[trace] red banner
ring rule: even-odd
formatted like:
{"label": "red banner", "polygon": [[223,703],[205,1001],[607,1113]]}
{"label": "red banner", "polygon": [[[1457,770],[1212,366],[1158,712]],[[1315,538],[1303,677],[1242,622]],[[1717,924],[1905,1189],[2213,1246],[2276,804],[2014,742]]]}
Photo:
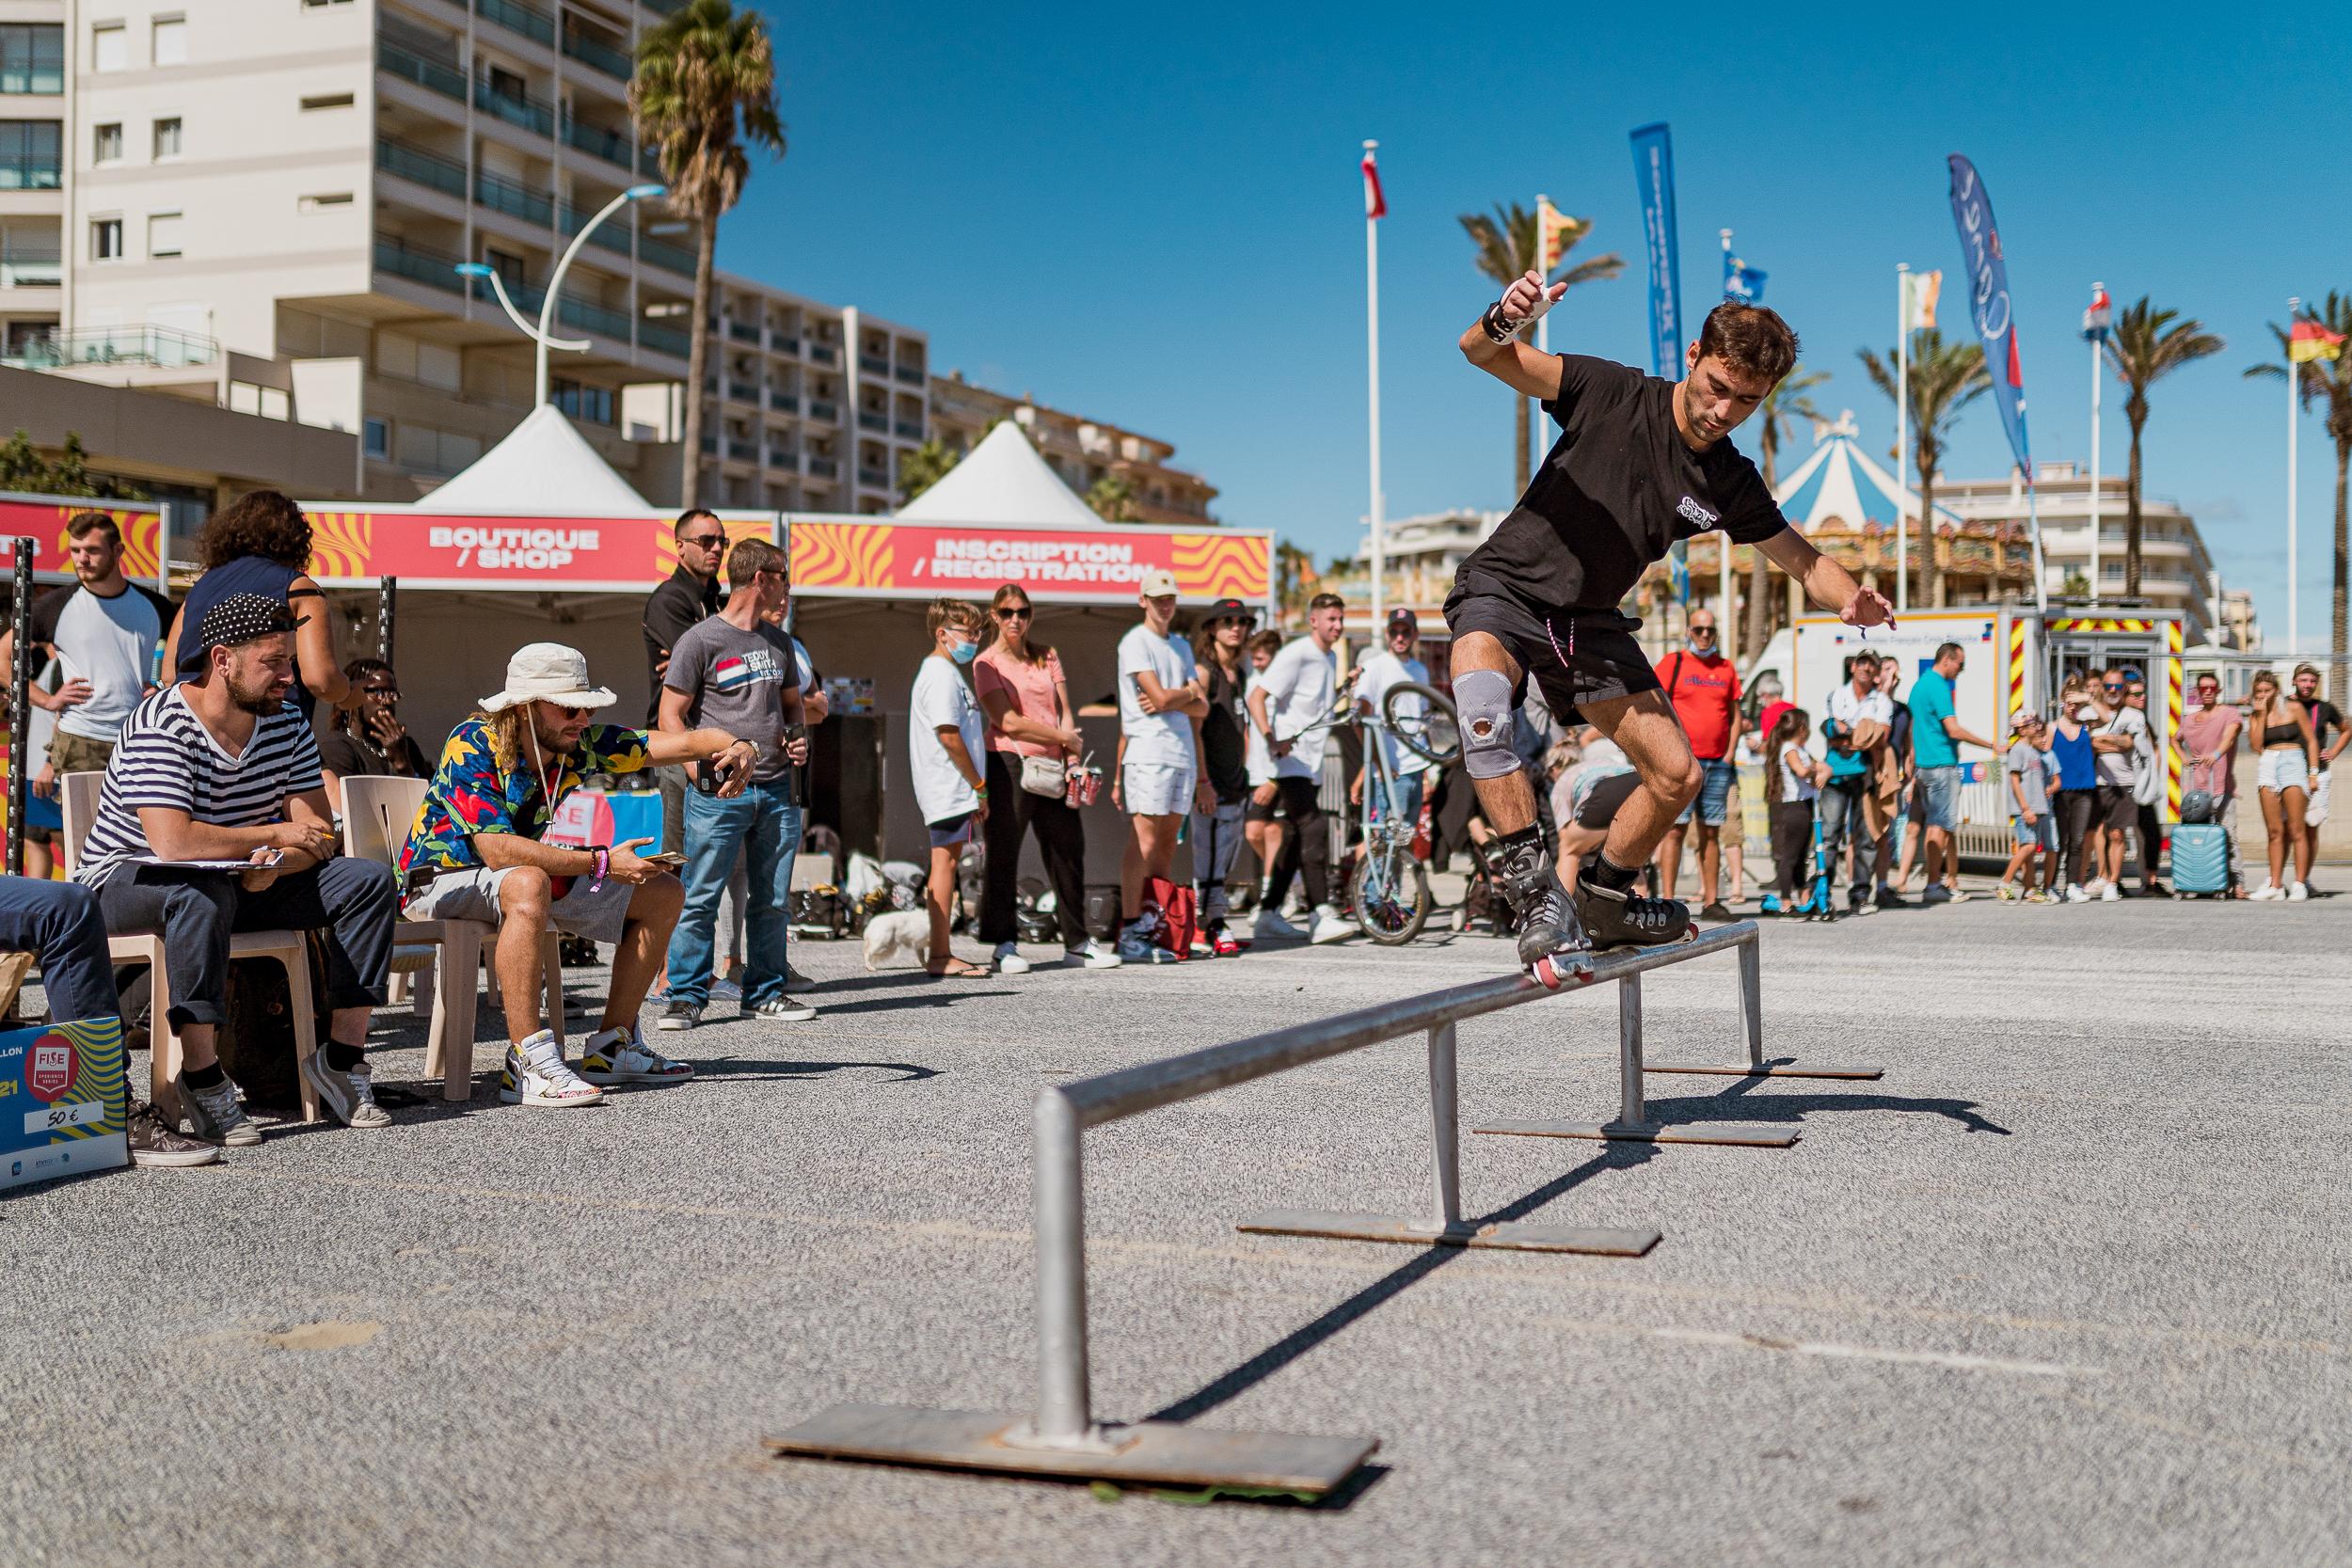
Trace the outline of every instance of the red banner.
{"label": "red banner", "polygon": [[1226,531],[1184,534],[1114,526],[1100,530],[949,527],[803,518],[790,523],[791,569],[796,592],[819,596],[979,596],[1002,582],[1016,582],[1040,600],[1132,603],[1145,572],[1164,568],[1175,576],[1182,598],[1204,601],[1228,596],[1262,602],[1269,592],[1269,537]]}
{"label": "red banner", "polygon": [[[672,517],[608,518],[494,516],[358,512],[314,508],[308,513],[313,528],[312,575],[326,585],[392,577],[419,586],[457,586],[500,589],[634,590],[653,585],[676,567],[676,554]],[[771,538],[773,522],[767,515],[726,521],[731,539]]]}
{"label": "red banner", "polygon": [[161,526],[160,514],[153,509],[140,510],[109,503],[70,499],[56,501],[11,499],[0,499],[0,538],[29,537],[36,541],[35,571],[43,573],[71,575],[72,568],[67,554],[67,523],[73,517],[93,510],[112,518],[120,530],[124,546],[121,568],[130,578],[151,583],[156,572]]}

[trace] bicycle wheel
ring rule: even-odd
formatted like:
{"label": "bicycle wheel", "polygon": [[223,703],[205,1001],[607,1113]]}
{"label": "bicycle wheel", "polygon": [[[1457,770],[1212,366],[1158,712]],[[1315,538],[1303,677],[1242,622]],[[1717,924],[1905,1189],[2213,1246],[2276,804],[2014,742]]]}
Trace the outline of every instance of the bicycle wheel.
{"label": "bicycle wheel", "polygon": [[1407,681],[1390,688],[1384,697],[1382,718],[1398,742],[1422,759],[1447,767],[1459,760],[1460,751],[1457,713],[1449,697],[1429,685]]}
{"label": "bicycle wheel", "polygon": [[1375,943],[1393,946],[1407,943],[1422,930],[1430,911],[1430,898],[1425,869],[1411,854],[1409,846],[1385,845],[1375,841],[1367,845],[1351,881],[1354,914],[1360,929]]}

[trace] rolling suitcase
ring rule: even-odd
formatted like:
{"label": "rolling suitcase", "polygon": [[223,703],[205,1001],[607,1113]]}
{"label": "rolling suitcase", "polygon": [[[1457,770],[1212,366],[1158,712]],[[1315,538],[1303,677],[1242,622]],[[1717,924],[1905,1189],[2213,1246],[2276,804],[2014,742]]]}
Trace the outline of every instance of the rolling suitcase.
{"label": "rolling suitcase", "polygon": [[2176,896],[2226,896],[2229,890],[2228,845],[2225,829],[2217,823],[2177,823],[2172,830],[2170,843],[2172,884]]}

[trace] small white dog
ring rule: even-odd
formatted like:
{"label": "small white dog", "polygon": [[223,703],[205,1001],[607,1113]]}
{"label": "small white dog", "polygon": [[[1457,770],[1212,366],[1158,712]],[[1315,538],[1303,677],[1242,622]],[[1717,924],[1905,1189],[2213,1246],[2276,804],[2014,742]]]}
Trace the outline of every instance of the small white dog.
{"label": "small white dog", "polygon": [[911,910],[877,913],[868,919],[863,932],[866,967],[870,971],[899,967],[922,967],[928,960],[930,916],[926,910]]}

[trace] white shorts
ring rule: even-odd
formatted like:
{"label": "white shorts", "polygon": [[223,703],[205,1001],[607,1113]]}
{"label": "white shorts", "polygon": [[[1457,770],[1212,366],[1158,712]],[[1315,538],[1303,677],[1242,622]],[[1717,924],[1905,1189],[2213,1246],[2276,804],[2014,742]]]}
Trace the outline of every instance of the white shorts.
{"label": "white shorts", "polygon": [[1187,766],[1130,762],[1123,767],[1121,779],[1124,808],[1129,815],[1160,816],[1188,814],[1193,807],[1198,771]]}
{"label": "white shorts", "polygon": [[[402,913],[410,920],[467,919],[493,926],[503,925],[504,912],[499,897],[500,887],[513,869],[475,868],[441,873],[405,904]],[[575,877],[565,894],[548,906],[549,923],[560,932],[606,943],[620,942],[636,885],[610,878],[596,890],[590,892],[591,877]]]}
{"label": "white shorts", "polygon": [[2322,767],[2312,784],[2305,812],[2306,826],[2316,828],[2325,822],[2328,817],[2331,768]]}
{"label": "white shorts", "polygon": [[[2278,792],[2294,789],[2309,792],[2310,781],[2306,752],[2299,748],[2280,747],[2263,751],[2258,763],[2258,780],[2260,788]],[[2307,805],[2306,821],[2311,820]]]}

